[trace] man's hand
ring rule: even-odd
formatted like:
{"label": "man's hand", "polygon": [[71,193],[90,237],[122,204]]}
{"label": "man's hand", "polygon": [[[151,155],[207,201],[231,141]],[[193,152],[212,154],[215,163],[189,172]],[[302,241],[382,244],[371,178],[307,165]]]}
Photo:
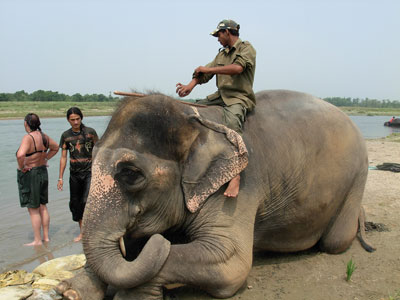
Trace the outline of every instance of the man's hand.
{"label": "man's hand", "polygon": [[176,92],[180,97],[184,97],[190,94],[193,88],[189,85],[184,85],[180,83],[177,83],[176,86]]}
{"label": "man's hand", "polygon": [[25,166],[20,170],[24,173],[28,172],[33,168],[29,167],[25,167]]}
{"label": "man's hand", "polygon": [[64,190],[63,189],[63,180],[61,179],[59,179],[57,185],[57,189],[60,191]]}

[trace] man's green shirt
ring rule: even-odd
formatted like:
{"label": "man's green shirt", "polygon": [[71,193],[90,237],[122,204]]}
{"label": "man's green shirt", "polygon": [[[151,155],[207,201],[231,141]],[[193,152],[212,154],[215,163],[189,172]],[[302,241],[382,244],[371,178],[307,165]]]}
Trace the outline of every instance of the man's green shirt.
{"label": "man's green shirt", "polygon": [[[226,105],[241,104],[245,106],[250,111],[253,109],[256,103],[253,87],[256,63],[256,51],[249,42],[238,39],[231,48],[222,48],[213,61],[206,65],[206,67],[213,67],[224,66],[232,64],[237,64],[243,67],[243,72],[236,75],[227,75],[217,74],[216,83],[218,91],[208,96],[207,99],[211,101],[220,97],[221,97]],[[202,74],[195,76],[198,80],[198,84],[202,84],[208,82],[215,74]]]}

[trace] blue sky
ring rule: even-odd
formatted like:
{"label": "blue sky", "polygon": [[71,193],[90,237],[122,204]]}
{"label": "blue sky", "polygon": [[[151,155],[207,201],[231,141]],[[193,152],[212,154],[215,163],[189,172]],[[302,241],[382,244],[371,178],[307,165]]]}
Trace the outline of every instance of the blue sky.
{"label": "blue sky", "polygon": [[[254,90],[275,89],[288,89],[306,92],[321,97],[334,96],[400,100],[400,0],[265,0],[261,1],[215,0],[188,1],[178,0],[161,1],[153,0],[142,1],[112,0],[67,1],[51,0],[0,0],[0,93],[11,93],[22,90],[30,93],[39,89],[56,91],[67,94],[79,93],[84,94],[101,93],[106,95],[115,90],[156,90],[174,96],[176,82],[189,83],[194,68],[206,64],[214,58],[220,46],[216,39],[209,35],[221,19],[230,18],[241,24],[240,37],[251,42],[257,51],[257,63]],[[202,98],[215,90],[215,79],[207,84],[196,87],[189,98]]]}

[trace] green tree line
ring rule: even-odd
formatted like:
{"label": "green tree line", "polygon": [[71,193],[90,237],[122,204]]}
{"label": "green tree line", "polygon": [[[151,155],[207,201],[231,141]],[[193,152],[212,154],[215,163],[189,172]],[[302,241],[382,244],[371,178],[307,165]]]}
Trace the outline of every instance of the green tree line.
{"label": "green tree line", "polygon": [[[82,95],[78,93],[71,95],[73,96],[51,91],[38,90],[32,93],[28,93],[23,90],[13,93],[0,93],[0,101],[32,101],[37,102],[42,101],[47,102],[51,101],[82,102],[107,102],[119,99],[118,97],[106,96],[102,94],[88,94]],[[328,97],[322,99],[336,106],[353,107],[387,108],[400,108],[400,101],[396,100],[392,101],[388,100],[381,100],[365,98],[365,99],[360,98]]]}
{"label": "green tree line", "polygon": [[388,100],[381,100],[365,98],[366,99],[354,98],[331,97],[327,97],[329,98],[324,98],[322,99],[336,106],[341,107],[339,106],[352,107],[359,107],[380,108],[400,108],[400,101],[396,100],[392,101]]}
{"label": "green tree line", "polygon": [[117,97],[112,97],[110,93],[109,97],[102,94],[88,94],[82,95],[78,93],[71,95],[73,96],[51,91],[38,90],[32,93],[28,93],[23,90],[12,93],[0,93],[0,101],[30,101],[37,102],[41,101],[46,102],[52,101],[59,102],[57,101],[78,102],[105,102],[114,101],[120,98]]}

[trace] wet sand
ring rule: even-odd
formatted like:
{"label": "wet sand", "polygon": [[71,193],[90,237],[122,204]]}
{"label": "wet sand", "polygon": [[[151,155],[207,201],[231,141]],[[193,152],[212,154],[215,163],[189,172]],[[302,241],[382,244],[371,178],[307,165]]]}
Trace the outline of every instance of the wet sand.
{"label": "wet sand", "polygon": [[69,241],[64,244],[59,245],[53,248],[48,245],[44,245],[35,247],[30,247],[34,249],[35,254],[21,262],[16,263],[13,265],[9,266],[9,270],[14,269],[21,269],[30,272],[34,269],[39,265],[49,260],[60,257],[83,253],[82,245],[80,241],[76,243],[72,241]]}

